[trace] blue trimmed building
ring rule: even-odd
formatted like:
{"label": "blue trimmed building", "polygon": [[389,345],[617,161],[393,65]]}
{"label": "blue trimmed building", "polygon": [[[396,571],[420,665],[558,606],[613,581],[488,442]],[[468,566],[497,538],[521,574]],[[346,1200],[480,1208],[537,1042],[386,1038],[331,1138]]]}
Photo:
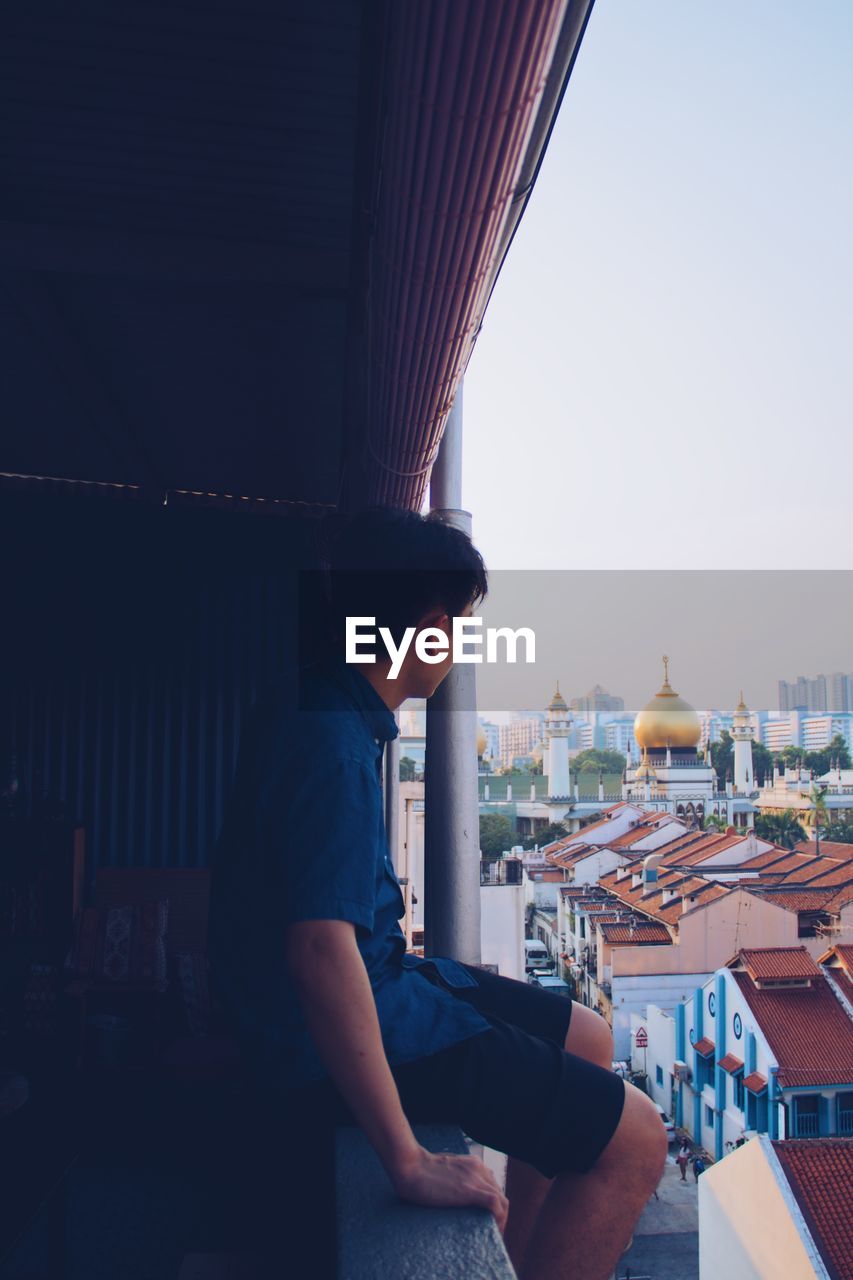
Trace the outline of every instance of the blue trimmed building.
{"label": "blue trimmed building", "polygon": [[804,947],[744,949],[675,1010],[675,1050],[673,1102],[674,1120],[718,1161],[747,1133],[766,1133],[773,1139],[853,1136],[853,1005],[831,967],[834,951],[821,958],[829,963],[817,965]]}

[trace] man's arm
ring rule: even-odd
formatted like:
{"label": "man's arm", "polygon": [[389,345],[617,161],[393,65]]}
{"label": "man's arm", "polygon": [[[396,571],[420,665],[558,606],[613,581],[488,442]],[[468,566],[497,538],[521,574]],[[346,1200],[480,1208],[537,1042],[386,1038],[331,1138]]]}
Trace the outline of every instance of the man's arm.
{"label": "man's arm", "polygon": [[336,920],[312,920],[292,924],[287,931],[286,958],[314,1044],[327,1071],[378,1154],[398,1196],[417,1203],[436,1206],[480,1206],[490,1209],[503,1231],[509,1206],[490,1171],[475,1157],[430,1153],[418,1143],[403,1110],[382,1042],[374,997],[351,922]]}

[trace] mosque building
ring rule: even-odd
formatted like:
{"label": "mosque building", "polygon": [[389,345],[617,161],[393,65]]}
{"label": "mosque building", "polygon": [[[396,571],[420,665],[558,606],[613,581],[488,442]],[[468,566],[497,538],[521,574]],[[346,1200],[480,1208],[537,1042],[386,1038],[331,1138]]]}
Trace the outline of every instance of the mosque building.
{"label": "mosque building", "polygon": [[669,658],[664,656],[664,680],[660,689],[635,717],[634,738],[642,754],[641,761],[625,770],[622,791],[623,799],[641,803],[643,808],[669,812],[691,825],[700,826],[712,815],[737,828],[744,829],[754,826],[755,807],[749,798],[754,788],[749,712],[742,695],[734,717],[732,735],[734,742],[734,777],[725,781],[725,790],[720,790],[709,747],[699,750],[702,733],[700,719],[695,709],[675,692],[669,681]]}
{"label": "mosque building", "polygon": [[[572,722],[571,710],[558,686],[545,712],[542,764],[544,778],[515,779],[482,777],[481,809],[508,813],[522,834],[534,834],[548,824],[561,822],[571,834],[609,805],[627,800],[645,810],[671,813],[689,828],[702,828],[710,816],[742,832],[753,827],[757,809],[752,756],[751,717],[742,695],[731,722],[734,751],[732,775],[720,781],[712,764],[709,744],[701,750],[702,726],[697,711],[672,688],[669,679],[669,658],[664,656],[664,682],[659,690],[634,718],[633,737],[643,756],[624,771],[620,794],[605,794],[603,776],[599,774],[598,795],[579,795],[579,775],[572,771],[569,750]],[[485,736],[480,736],[478,750],[485,748]]]}

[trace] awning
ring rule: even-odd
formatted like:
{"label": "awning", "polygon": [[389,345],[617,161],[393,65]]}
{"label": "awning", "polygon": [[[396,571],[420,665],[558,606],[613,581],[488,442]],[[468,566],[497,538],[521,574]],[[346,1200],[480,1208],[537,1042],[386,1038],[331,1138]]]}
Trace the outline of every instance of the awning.
{"label": "awning", "polygon": [[693,1045],[695,1051],[703,1057],[707,1057],[713,1055],[715,1048],[715,1043],[707,1037],[703,1037]]}
{"label": "awning", "polygon": [[760,1094],[766,1090],[768,1083],[767,1078],[761,1073],[754,1071],[744,1078],[744,1086],[751,1092],[755,1094]]}
{"label": "awning", "polygon": [[743,1071],[745,1063],[732,1053],[728,1053],[720,1060],[719,1064],[723,1069],[731,1074],[736,1074]]}

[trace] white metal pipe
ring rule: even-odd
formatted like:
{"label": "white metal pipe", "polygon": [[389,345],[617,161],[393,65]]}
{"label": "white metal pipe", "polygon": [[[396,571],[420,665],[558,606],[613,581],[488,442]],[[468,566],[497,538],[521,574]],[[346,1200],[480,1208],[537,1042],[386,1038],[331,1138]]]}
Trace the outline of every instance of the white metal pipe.
{"label": "white metal pipe", "polygon": [[[444,955],[472,964],[481,962],[480,917],[480,871],[476,694],[475,666],[464,664],[454,667],[427,703],[425,782],[425,952],[429,955]],[[471,514],[461,509],[462,392],[459,388],[431,477],[430,501],[432,513],[471,536]]]}

